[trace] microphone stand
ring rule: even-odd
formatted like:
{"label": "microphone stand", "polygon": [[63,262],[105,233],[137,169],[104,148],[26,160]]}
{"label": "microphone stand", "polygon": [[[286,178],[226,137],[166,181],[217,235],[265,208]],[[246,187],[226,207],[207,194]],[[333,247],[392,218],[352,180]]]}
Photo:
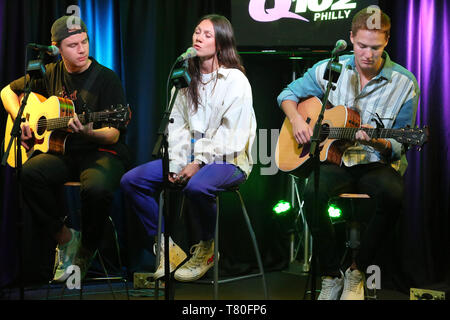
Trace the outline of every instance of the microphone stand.
{"label": "microphone stand", "polygon": [[[322,105],[320,114],[314,128],[313,135],[311,138],[310,155],[313,163],[314,181],[314,214],[312,220],[311,232],[315,234],[313,241],[318,242],[317,235],[318,237],[318,215],[322,213],[319,212],[319,198],[318,198],[320,174],[320,143],[322,140],[322,123],[329,95],[331,90],[335,90],[337,88],[333,85],[333,81],[337,83],[342,67],[339,63],[338,54],[336,53],[332,55],[329,61],[324,75],[324,79],[329,81],[328,82],[324,96],[322,100]],[[312,247],[311,268],[311,300],[315,300],[316,289],[317,247],[314,243]]]}
{"label": "microphone stand", "polygon": [[[173,279],[170,275],[169,242],[169,238],[171,234],[170,214],[169,205],[169,193],[168,195],[170,181],[168,180],[169,168],[168,137],[168,125],[174,121],[170,116],[175,101],[179,91],[182,88],[188,87],[191,79],[187,71],[187,61],[186,59],[182,67],[174,70],[175,66],[181,61],[177,59],[175,63],[172,66],[168,82],[175,86],[175,91],[170,100],[170,102],[163,115],[157,135],[158,135],[157,141],[153,150],[152,155],[154,158],[162,157],[163,165],[163,190],[164,194],[163,205],[163,214],[165,225],[164,248],[164,270],[165,292],[165,300],[173,300],[174,296],[174,292],[172,290],[172,283]],[[159,297],[158,290],[158,280],[156,283],[156,296]]]}
{"label": "microphone stand", "polygon": [[[15,143],[15,164],[16,186],[18,210],[17,233],[17,246],[19,251],[18,260],[18,279],[20,291],[20,300],[24,300],[24,263],[23,228],[24,224],[23,205],[23,198],[21,184],[22,160],[21,138],[22,132],[21,127],[21,123],[25,121],[22,117],[25,108],[31,91],[31,81],[40,77],[44,77],[45,73],[45,68],[43,63],[44,53],[40,53],[39,59],[28,62],[26,50],[25,59],[25,63],[27,66],[24,77],[24,96],[15,119],[11,130],[9,143],[6,147],[2,158],[1,165],[5,167],[14,141]],[[27,82],[27,74],[31,75],[30,78]]]}

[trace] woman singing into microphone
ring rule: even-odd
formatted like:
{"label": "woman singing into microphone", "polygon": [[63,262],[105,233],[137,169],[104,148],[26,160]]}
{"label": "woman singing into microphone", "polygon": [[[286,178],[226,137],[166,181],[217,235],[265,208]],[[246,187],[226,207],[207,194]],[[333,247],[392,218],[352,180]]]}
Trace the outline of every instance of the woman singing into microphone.
{"label": "woman singing into microphone", "polygon": [[[232,26],[226,17],[213,14],[201,18],[193,33],[192,44],[197,53],[196,57],[189,59],[188,70],[191,80],[189,87],[181,89],[175,101],[170,118],[174,120],[168,127],[169,159],[169,183],[180,186],[190,205],[195,221],[200,226],[202,240],[191,248],[192,257],[175,272],[175,279],[182,281],[193,281],[201,278],[214,263],[208,263],[213,256],[216,213],[216,196],[219,192],[240,184],[246,180],[252,168],[251,148],[256,134],[256,122],[252,102],[252,92],[236,49]],[[158,197],[163,185],[163,173],[162,160],[158,159],[135,168],[124,175],[121,181],[121,186],[131,207],[140,218],[149,236],[157,236],[158,214]],[[185,259],[187,254],[169,238],[170,250],[170,272],[174,271]],[[161,257],[159,266],[154,275],[155,280],[164,276],[164,267],[163,248],[161,247]]]}

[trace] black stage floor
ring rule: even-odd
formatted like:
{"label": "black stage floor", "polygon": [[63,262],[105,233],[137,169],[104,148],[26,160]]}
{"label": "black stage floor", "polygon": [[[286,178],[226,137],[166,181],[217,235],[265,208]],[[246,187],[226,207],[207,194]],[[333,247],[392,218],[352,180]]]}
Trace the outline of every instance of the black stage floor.
{"label": "black stage floor", "polygon": [[[310,300],[308,280],[308,274],[293,274],[286,271],[268,272],[266,278],[269,300],[284,300],[288,301],[303,300]],[[263,288],[261,278],[257,277],[219,285],[219,300],[264,300]],[[113,282],[112,286],[115,296],[113,296],[106,281],[87,282],[83,287],[83,300],[128,300],[127,291],[123,282]],[[62,285],[45,285],[24,288],[24,300],[76,300],[80,299],[80,290],[70,290],[66,288],[62,291]],[[213,300],[214,296],[213,285],[206,283],[188,283],[174,282],[174,300]],[[133,281],[127,283],[129,300],[155,300],[155,289],[133,289]],[[376,292],[376,300],[409,300],[408,294],[382,288]],[[18,300],[21,296],[18,288],[3,289],[2,300]],[[159,291],[159,300],[165,300],[165,292],[162,287]],[[317,283],[318,290],[321,283]],[[304,291],[307,286],[307,292]]]}

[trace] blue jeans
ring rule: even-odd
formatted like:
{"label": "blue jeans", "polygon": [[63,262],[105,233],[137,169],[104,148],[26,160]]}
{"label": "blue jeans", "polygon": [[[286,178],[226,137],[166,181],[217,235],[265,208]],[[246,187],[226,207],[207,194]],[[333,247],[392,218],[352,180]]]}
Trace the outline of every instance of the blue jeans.
{"label": "blue jeans", "polygon": [[[189,202],[196,220],[200,223],[201,231],[201,240],[205,241],[214,238],[216,215],[216,197],[218,193],[227,189],[241,184],[246,178],[244,173],[235,165],[224,163],[212,163],[201,168],[188,182],[182,191]],[[138,216],[142,222],[149,236],[155,236],[157,233],[159,206],[158,199],[163,186],[163,175],[162,160],[160,159],[139,166],[131,170],[124,175],[121,180],[121,187],[132,209]]]}

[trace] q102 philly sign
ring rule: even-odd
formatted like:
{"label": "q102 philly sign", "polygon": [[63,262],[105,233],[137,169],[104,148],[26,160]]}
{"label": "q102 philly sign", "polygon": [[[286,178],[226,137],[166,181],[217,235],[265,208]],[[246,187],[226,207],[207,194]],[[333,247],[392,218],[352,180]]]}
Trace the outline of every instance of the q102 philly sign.
{"label": "q102 philly sign", "polygon": [[[307,22],[311,21],[301,15],[309,12],[313,13],[313,21],[341,20],[349,18],[352,11],[356,8],[357,4],[355,1],[349,0],[278,0],[274,0],[274,7],[269,9],[265,9],[266,0],[249,0],[249,14],[252,19],[259,22],[269,22],[276,21],[283,18],[301,20]],[[293,12],[291,11],[291,7],[293,7]]]}

